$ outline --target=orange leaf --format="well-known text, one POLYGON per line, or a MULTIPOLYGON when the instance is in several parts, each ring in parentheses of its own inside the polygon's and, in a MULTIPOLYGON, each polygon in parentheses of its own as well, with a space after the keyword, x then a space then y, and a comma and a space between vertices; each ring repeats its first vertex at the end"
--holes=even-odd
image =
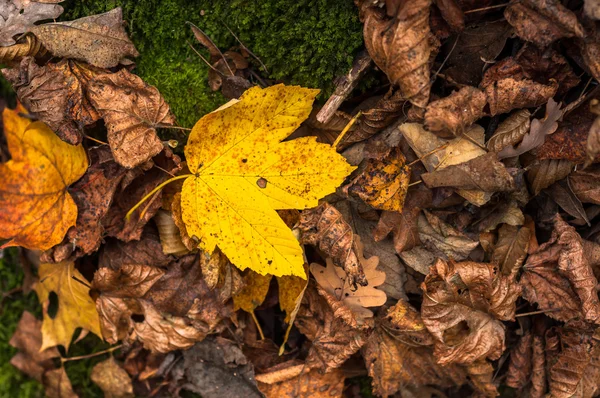
POLYGON ((12 159, 0 165, 0 174, 3 180, 0 189, 0 239, 10 239, 1 247, 14 246, 21 246, 32 249, 46 250, 62 241, 68 229, 75 224, 77 216, 77 206, 66 189, 84 174, 88 166, 88 160, 84 149, 81 145, 73 146, 62 141, 42 122, 32 122, 28 119, 19 116, 18 110, 4 109, 3 118, 8 146, 12 159))

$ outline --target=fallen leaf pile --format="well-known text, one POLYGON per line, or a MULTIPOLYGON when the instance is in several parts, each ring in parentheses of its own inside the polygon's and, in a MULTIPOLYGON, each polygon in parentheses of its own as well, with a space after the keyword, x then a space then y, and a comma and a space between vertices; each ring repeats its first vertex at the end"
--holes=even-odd
POLYGON ((591 397, 600 396, 600 87, 600 8, 597 1, 522 0, 477 2, 462 0, 354 0, 366 44, 346 75, 337 80, 334 93, 323 105, 317 91, 259 77, 266 67, 244 44, 222 51, 199 26, 188 27, 201 47, 197 52, 209 66, 208 86, 231 100, 203 118, 186 134, 159 91, 134 73, 138 53, 126 32, 120 9, 71 21, 55 21, 63 11, 59 1, 0 1, 0 63, 19 100, 15 110, 3 107, 0 146, 0 248, 18 246, 38 271, 33 287, 42 306, 42 321, 25 311, 9 343, 18 350, 11 364, 43 385, 48 397, 83 397, 68 377, 69 348, 91 332, 113 347, 90 356, 106 356, 92 368, 90 378, 109 397, 200 395, 206 397, 359 397, 365 378, 376 396, 417 397, 591 397), (166 129, 178 129, 182 144, 164 139, 166 129))

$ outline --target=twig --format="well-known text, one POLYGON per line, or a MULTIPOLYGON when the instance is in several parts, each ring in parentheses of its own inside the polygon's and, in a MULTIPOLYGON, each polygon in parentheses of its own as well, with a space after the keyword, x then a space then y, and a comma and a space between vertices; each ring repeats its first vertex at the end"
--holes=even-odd
POLYGON ((102 145, 108 145, 108 143, 102 141, 85 134, 84 133, 84 138, 88 139, 102 145))
MULTIPOLYGON (((511 4, 511 3, 505 3, 503 4, 502 4, 491 6, 481 8, 465 11, 464 14, 474 13, 476 12, 485 11, 493 9, 505 7, 511 4)), ((512 3, 514 4, 515 4, 519 2, 520 1, 516 1, 512 3)))
POLYGON ((265 340, 265 336, 264 335, 261 327, 255 315, 254 311, 253 311, 249 313, 251 314, 251 316, 255 323, 258 331, 261 338, 261 340, 265 340))
POLYGON ((550 308, 552 309, 534 311, 525 313, 517 314, 516 313, 515 318, 519 317, 523 317, 532 315, 541 314, 558 311, 560 311, 560 309, 558 308, 550 308))
POLYGON ((207 65, 214 71, 218 74, 223 77, 225 76, 221 71, 217 70, 214 66, 210 64, 210 62, 203 57, 195 48, 191 43, 187 42, 187 43, 190 47, 205 63, 207 65))
POLYGON ((350 129, 361 115, 363 114, 360 110, 348 123, 344 128, 340 134, 338 136, 332 146, 335 149, 342 140, 343 138, 350 129))
POLYGON ((231 68, 230 67, 228 62, 226 58, 220 50, 215 44, 210 37, 194 24, 188 21, 185 22, 190 25, 194 34, 195 35, 197 40, 202 44, 202 41, 198 39, 197 35, 199 33, 207 39, 208 41, 218 53, 220 55, 231 74, 231 77, 235 75, 231 68), (198 31, 194 31, 194 30, 194 29, 198 31))
POLYGON ((259 62, 261 66, 267 74, 269 73, 267 68, 264 64, 260 59, 260 58, 255 55, 250 49, 243 44, 243 43, 227 25, 226 23, 222 22, 223 24, 234 37, 243 49, 246 51, 254 58, 259 62))
POLYGON ((119 344, 119 345, 109 348, 105 350, 90 354, 85 355, 66 358, 61 357, 61 363, 78 360, 90 358, 110 353, 121 348, 122 348, 123 344, 119 344))

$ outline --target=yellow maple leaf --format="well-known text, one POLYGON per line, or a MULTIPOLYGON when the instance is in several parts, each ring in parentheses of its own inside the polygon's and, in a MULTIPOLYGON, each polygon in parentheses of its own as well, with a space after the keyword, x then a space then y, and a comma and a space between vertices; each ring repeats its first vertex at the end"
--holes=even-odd
POLYGON ((11 160, 0 165, 0 173, 3 181, 0 185, 0 239, 11 239, 1 247, 14 246, 21 246, 32 249, 46 250, 62 241, 68 229, 76 223, 77 207, 67 190, 68 186, 80 178, 85 172, 88 166, 87 156, 82 145, 73 146, 62 141, 44 124, 19 116, 19 110, 4 109, 3 114, 3 122, 11 160))
POLYGON ((317 143, 315 137, 306 137, 283 142, 308 116, 318 91, 295 86, 276 85, 265 89, 255 87, 247 90, 238 102, 207 115, 198 121, 191 132, 185 152, 191 175, 184 182, 181 201, 182 215, 188 234, 199 239, 201 248, 210 253, 217 247, 241 270, 249 268, 263 275, 294 275, 306 278, 301 247, 291 231, 279 217, 275 210, 286 209, 303 209, 317 206, 320 198, 334 191, 354 168, 329 145, 317 143))
POLYGON ((42 331, 43 341, 41 350, 58 345, 62 345, 68 350, 73 334, 78 327, 88 330, 102 338, 99 318, 94 301, 89 295, 89 287, 85 285, 86 280, 80 272, 75 269, 74 262, 62 262, 55 264, 48 264, 42 263, 39 268, 39 281, 34 288, 43 307, 43 318, 42 331), (50 296, 53 291, 57 297, 58 307, 55 315, 51 317, 48 312, 50 303, 50 296))

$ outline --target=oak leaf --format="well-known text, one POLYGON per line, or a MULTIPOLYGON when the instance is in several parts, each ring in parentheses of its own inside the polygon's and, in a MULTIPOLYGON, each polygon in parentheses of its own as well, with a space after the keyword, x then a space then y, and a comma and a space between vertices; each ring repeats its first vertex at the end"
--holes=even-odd
POLYGON ((121 63, 130 63, 125 57, 135 57, 139 54, 127 35, 122 17, 122 9, 118 7, 110 11, 78 19, 73 21, 49 23, 32 27, 30 30, 52 54, 58 57, 78 59, 102 68, 109 68, 114 67, 121 63))
POLYGON ((73 334, 78 326, 102 337, 99 318, 96 306, 89 294, 89 288, 86 280, 80 272, 76 270, 74 262, 64 262, 56 264, 41 264, 39 270, 39 281, 34 288, 43 307, 43 314, 44 318, 42 327, 43 341, 41 350, 58 345, 63 345, 66 350, 69 348, 73 334), (53 292, 56 296, 58 309, 52 318, 49 314, 50 296, 53 292))
POLYGON ((129 398, 133 397, 133 387, 131 379, 126 371, 117 363, 113 357, 110 358, 99 363, 94 366, 90 375, 90 379, 102 389, 105 395, 105 398, 129 398))
POLYGON ((95 77, 88 83, 89 99, 105 121, 108 132, 108 142, 118 163, 127 168, 132 168, 149 160, 163 150, 163 145, 156 133, 156 128, 162 125, 173 125, 176 121, 171 113, 168 105, 156 88, 145 83, 141 78, 123 69, 113 74, 102 74, 95 77))
POLYGON ((391 149, 387 154, 379 159, 371 159, 367 160, 365 168, 347 185, 343 187, 344 193, 359 197, 366 203, 376 209, 401 212, 403 207, 405 198, 408 188, 410 177, 410 167, 406 165, 406 160, 398 147, 391 149))
POLYGON ((26 32, 33 27, 35 23, 41 20, 58 18, 63 13, 63 7, 55 4, 44 4, 27 0, 3 0, 0 6, 0 46, 9 46, 15 44, 14 36, 26 32))
POLYGON ((29 119, 18 116, 18 110, 4 109, 3 116, 5 134, 12 159, 5 163, 0 164, 0 174, 3 178, 0 194, 0 238, 10 239, 3 246, 22 246, 27 248, 45 250, 61 242, 69 228, 75 224, 77 216, 77 207, 67 190, 69 186, 80 178, 88 167, 87 156, 82 146, 72 146, 60 140, 47 126, 40 122, 31 123, 29 119))
POLYGON ((472 123, 481 118, 484 114, 483 109, 487 103, 487 99, 484 93, 475 87, 466 86, 457 91, 452 93, 448 96, 430 103, 425 114, 425 125, 428 130, 435 133, 439 136, 445 138, 451 138, 462 135, 472 123))
POLYGON ((275 85, 265 89, 255 87, 245 92, 240 101, 228 107, 205 116, 194 126, 185 149, 189 169, 193 175, 185 180, 181 198, 182 216, 189 235, 197 237, 203 250, 212 253, 217 245, 234 265, 243 270, 247 268, 264 275, 271 274, 276 276, 293 275, 304 277, 302 250, 292 232, 278 216, 275 209, 303 209, 317 206, 319 198, 332 192, 353 169, 331 146, 317 143, 313 136, 284 142, 280 142, 291 134, 309 114, 317 91, 294 86, 275 85), (323 169, 323 161, 329 166, 323 169))

